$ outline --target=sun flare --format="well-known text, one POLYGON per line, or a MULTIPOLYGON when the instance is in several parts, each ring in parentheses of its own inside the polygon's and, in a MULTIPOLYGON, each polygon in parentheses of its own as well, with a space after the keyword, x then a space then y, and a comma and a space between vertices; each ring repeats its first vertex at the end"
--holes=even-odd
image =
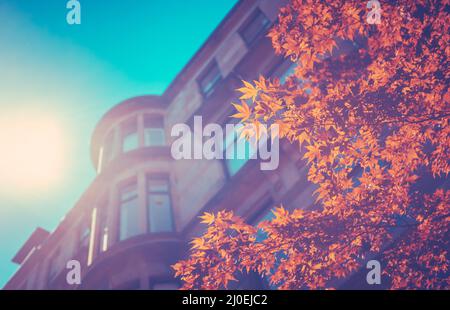
POLYGON ((66 142, 64 138, 62 124, 55 118, 45 115, 26 115, 22 114, 17 116, 0 116, 0 189, 10 194, 24 194, 32 192, 48 192, 55 188, 62 179, 65 170, 66 148, 66 142))

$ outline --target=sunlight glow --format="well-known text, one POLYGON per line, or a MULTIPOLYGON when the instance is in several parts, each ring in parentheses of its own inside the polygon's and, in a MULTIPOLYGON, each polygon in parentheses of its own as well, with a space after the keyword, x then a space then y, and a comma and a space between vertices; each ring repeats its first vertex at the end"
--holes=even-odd
POLYGON ((67 158, 66 149, 67 145, 64 137, 62 124, 57 119, 42 113, 25 113, 13 114, 5 113, 0 116, 0 190, 7 193, 16 195, 21 194, 28 194, 41 192, 44 194, 54 190, 64 175, 65 169, 65 163, 67 158))

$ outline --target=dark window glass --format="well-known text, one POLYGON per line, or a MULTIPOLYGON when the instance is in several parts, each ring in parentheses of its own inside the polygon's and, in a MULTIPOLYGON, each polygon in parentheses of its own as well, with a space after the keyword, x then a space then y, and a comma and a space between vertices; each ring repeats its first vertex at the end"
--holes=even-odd
POLYGON ((292 76, 295 72, 297 65, 296 63, 292 63, 282 74, 279 78, 280 82, 282 85, 286 83, 288 77, 292 76))
POLYGON ((162 117, 158 116, 145 116, 144 121, 144 134, 145 146, 161 146, 165 145, 165 137, 164 126, 162 117))
MULTIPOLYGON (((273 201, 271 199, 266 202, 257 215, 248 221, 256 228, 261 222, 265 221, 269 221, 274 220, 275 216, 273 212, 275 210, 273 201)), ((255 236, 256 242, 262 242, 268 238, 268 233, 261 229, 258 229, 255 236)), ((266 275, 261 278, 261 284, 267 289, 275 289, 278 287, 271 285, 269 280, 266 275)), ((278 254, 276 254, 278 258, 278 254)))
POLYGON ((209 97, 214 91, 217 86, 222 79, 222 76, 219 68, 216 62, 214 61, 209 65, 208 65, 204 72, 201 74, 198 80, 200 88, 202 93, 205 97, 209 97))
POLYGON ((149 224, 150 232, 170 232, 174 230, 173 223, 171 203, 169 188, 169 183, 167 177, 152 177, 147 179, 147 194, 148 216, 148 220, 149 224))
MULTIPOLYGON (((249 221, 254 227, 258 226, 261 222, 266 221, 270 221, 275 218, 273 211, 275 210, 274 205, 274 203, 272 199, 268 199, 262 206, 259 210, 258 213, 250 218, 249 221)), ((257 232, 256 237, 256 242, 260 242, 267 238, 267 234, 261 229, 260 228, 257 232)))
POLYGON ((242 28, 241 27, 240 33, 247 45, 251 45, 257 41, 260 37, 266 33, 269 28, 271 24, 270 20, 259 10, 256 10, 249 18, 246 23, 245 22, 242 28))
POLYGON ((137 186, 136 182, 131 184, 123 187, 120 191, 120 240, 124 240, 131 237, 139 234, 139 215, 137 186))
POLYGON ((127 152, 132 150, 138 148, 139 143, 138 141, 137 124, 136 119, 133 119, 123 124, 121 128, 122 130, 122 152, 127 152))
POLYGON ((239 129, 242 125, 235 124, 236 131, 230 132, 226 132, 226 135, 224 143, 224 152, 225 164, 229 175, 233 176, 243 168, 250 158, 254 155, 256 151, 256 147, 247 140, 243 138, 239 140, 239 129))

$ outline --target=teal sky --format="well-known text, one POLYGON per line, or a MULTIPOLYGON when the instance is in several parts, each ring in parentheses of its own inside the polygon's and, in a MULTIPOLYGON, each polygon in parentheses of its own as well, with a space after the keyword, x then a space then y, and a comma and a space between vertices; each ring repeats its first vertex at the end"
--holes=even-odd
MULTIPOLYGON (((64 162, 57 184, 50 183, 37 189, 0 185, 0 286, 1 288, 18 267, 9 261, 38 225, 52 232, 67 211, 72 207, 96 175, 89 158, 90 136, 97 122, 106 111, 123 99, 144 94, 161 94, 238 0, 81 0, 81 25, 67 25, 66 20, 66 0, 0 0, 0 131, 8 133, 7 121, 10 115, 19 115, 24 120, 43 117, 57 123, 64 141, 64 162)), ((0 162, 8 160, 1 156, 9 146, 0 140, 0 162)), ((28 160, 33 160, 34 150, 30 143, 28 160)), ((3 164, 3 168, 12 169, 20 163, 3 164)), ((27 144, 23 142, 21 146, 26 148, 27 144)))

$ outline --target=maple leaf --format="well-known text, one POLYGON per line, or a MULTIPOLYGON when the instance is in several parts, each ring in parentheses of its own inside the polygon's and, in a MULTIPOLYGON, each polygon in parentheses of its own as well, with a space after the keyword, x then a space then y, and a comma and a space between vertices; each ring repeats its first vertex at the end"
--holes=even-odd
POLYGON ((316 264, 310 267, 312 268, 310 269, 317 270, 322 268, 322 264, 318 263, 319 264, 316 264))
MULTIPOLYGON (((260 78, 252 83, 243 81, 243 87, 239 89, 243 103, 235 106, 237 113, 232 115, 248 125, 264 123, 279 125, 279 135, 292 143, 299 143, 304 154, 289 154, 294 161, 303 156, 308 162, 294 174, 305 175, 315 188, 313 194, 318 196, 313 207, 309 200, 310 186, 290 188, 289 208, 275 208, 273 220, 263 221, 256 227, 246 224, 245 220, 226 210, 202 216, 208 228, 201 239, 195 241, 191 257, 173 266, 176 273, 184 282, 183 288, 219 289, 227 286, 237 273, 253 271, 269 277, 271 285, 284 289, 331 288, 336 281, 365 268, 364 261, 370 251, 379 255, 387 266, 383 270, 393 288, 447 289, 449 280, 440 274, 450 270, 448 258, 450 218, 448 211, 450 191, 436 188, 432 177, 447 178, 449 173, 450 133, 448 105, 450 93, 444 79, 449 51, 450 16, 439 0, 430 0, 425 4, 415 1, 383 2, 383 12, 390 17, 375 30, 365 20, 364 3, 354 0, 319 1, 293 0, 286 3, 269 35, 276 53, 297 63, 294 74, 282 84, 279 78, 260 78), (398 237, 399 214, 407 223, 407 229, 398 237), (261 241, 256 235, 258 229, 267 236, 261 241), (418 11, 422 14, 405 14, 418 11)), ((241 137, 259 136, 258 130, 242 130, 241 137)))
POLYGON ((230 117, 241 119, 242 122, 246 121, 251 115, 251 111, 248 105, 244 102, 240 105, 232 103, 232 104, 235 108, 239 112, 235 114, 230 117))
POLYGON ((305 153, 304 158, 307 159, 308 159, 308 163, 310 163, 316 159, 318 159, 320 156, 320 150, 318 145, 309 145, 306 147, 308 151, 305 153))
POLYGON ((215 218, 214 214, 206 212, 201 216, 198 218, 202 219, 201 223, 206 223, 204 224, 210 225, 214 222, 215 218))
POLYGON ((352 241, 352 245, 359 246, 363 245, 362 244, 362 240, 361 236, 358 236, 357 238, 352 241))
POLYGON ((298 139, 300 146, 302 145, 304 141, 305 141, 309 143, 310 143, 310 139, 308 134, 304 131, 298 136, 298 139))
POLYGON ((243 94, 240 98, 241 100, 245 100, 252 99, 252 102, 254 102, 256 97, 258 94, 258 89, 248 82, 245 81, 241 81, 244 83, 245 87, 240 88, 237 90, 243 94))
POLYGON ((330 252, 328 255, 328 256, 331 261, 335 261, 336 260, 335 256, 335 252, 330 252))
POLYGON ((203 250, 207 249, 206 245, 205 247, 205 242, 203 238, 196 238, 191 241, 192 247, 192 249, 203 250))

